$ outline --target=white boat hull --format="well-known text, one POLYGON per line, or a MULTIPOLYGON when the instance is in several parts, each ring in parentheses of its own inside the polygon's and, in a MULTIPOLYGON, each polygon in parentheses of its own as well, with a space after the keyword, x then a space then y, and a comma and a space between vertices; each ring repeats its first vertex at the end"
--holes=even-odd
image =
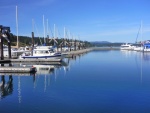
POLYGON ((47 59, 54 60, 55 62, 56 59, 60 61, 64 58, 64 55, 58 55, 46 56, 40 55, 42 56, 19 56, 19 59, 47 59))
POLYGON ((142 51, 146 52, 150 52, 150 48, 149 49, 145 49, 142 51))
POLYGON ((136 47, 135 46, 134 51, 143 51, 143 47, 136 47))
POLYGON ((122 44, 120 48, 120 50, 133 50, 135 46, 131 45, 133 44, 129 44, 125 43, 127 44, 122 44))

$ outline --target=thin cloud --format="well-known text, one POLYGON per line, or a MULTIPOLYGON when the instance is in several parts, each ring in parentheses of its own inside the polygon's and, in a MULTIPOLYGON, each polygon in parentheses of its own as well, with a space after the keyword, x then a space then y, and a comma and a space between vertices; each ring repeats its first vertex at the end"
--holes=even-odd
MULTIPOLYGON (((86 35, 82 34, 83 35, 86 37, 100 37, 111 36, 109 37, 114 36, 120 36, 131 35, 135 35, 135 37, 138 33, 138 29, 136 28, 130 28, 126 29, 118 29, 114 30, 114 29, 102 31, 93 32, 87 35, 85 34, 86 35)), ((146 27, 148 28, 143 28, 142 30, 142 34, 145 34, 150 32, 150 27, 146 27)))
POLYGON ((37 2, 37 0, 34 5, 41 6, 46 6, 50 4, 55 2, 57 0, 41 0, 37 2))
MULTIPOLYGON (((107 36, 118 35, 122 35, 135 34, 135 36, 138 32, 138 30, 134 28, 129 29, 118 30, 108 31, 102 32, 98 35, 103 36, 107 36)), ((150 32, 150 28, 143 28, 142 33, 143 34, 149 32, 150 32)))

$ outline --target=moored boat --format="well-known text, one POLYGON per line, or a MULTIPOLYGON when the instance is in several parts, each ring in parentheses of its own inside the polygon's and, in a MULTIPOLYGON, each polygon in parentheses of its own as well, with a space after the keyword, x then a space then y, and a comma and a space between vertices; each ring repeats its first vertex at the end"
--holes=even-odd
MULTIPOLYGON (((18 51, 12 48, 11 51, 11 58, 15 59, 19 57, 18 56, 22 54, 24 52, 18 51)), ((3 51, 4 58, 9 58, 9 56, 8 47, 6 46, 4 46, 3 51)))
POLYGON ((134 46, 134 51, 143 51, 143 46, 136 46, 135 48, 134 46))
POLYGON ((23 54, 19 56, 19 59, 59 59, 61 60, 65 57, 59 52, 54 52, 52 48, 49 46, 38 46, 32 51, 31 55, 23 54))
POLYGON ((124 44, 122 44, 120 48, 122 50, 133 50, 135 46, 131 45, 133 44, 126 43, 124 44))
POLYGON ((142 50, 145 52, 150 52, 150 43, 145 43, 143 46, 144 49, 142 50))

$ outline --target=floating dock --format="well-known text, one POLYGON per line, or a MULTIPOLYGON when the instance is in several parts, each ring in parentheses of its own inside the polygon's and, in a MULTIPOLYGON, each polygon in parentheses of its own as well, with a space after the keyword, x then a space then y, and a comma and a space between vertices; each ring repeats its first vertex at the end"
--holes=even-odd
POLYGON ((89 48, 87 49, 83 49, 75 51, 74 51, 63 52, 64 55, 65 53, 65 57, 68 58, 73 57, 80 54, 86 53, 93 50, 93 48, 89 48))
POLYGON ((11 59, 11 62, 61 62, 61 59, 11 59))
POLYGON ((0 60, 0 63, 7 63, 20 62, 61 62, 61 60, 59 59, 11 59, 7 60, 0 60))
POLYGON ((6 73, 0 73, 0 76, 11 76, 9 75, 18 76, 34 76, 35 74, 36 73, 31 73, 23 72, 25 73, 21 72, 23 73, 12 72, 8 72, 10 73, 4 72, 6 73))
POLYGON ((36 72, 36 68, 34 67, 0 67, 0 73, 31 73, 34 72, 32 73, 36 72))
MULTIPOLYGON (((4 60, 0 60, 0 63, 7 63, 20 62, 60 62, 63 60, 59 59, 8 59, 4 60)), ((89 49, 85 49, 74 51, 70 51, 62 53, 66 55, 64 56, 67 58, 73 57, 77 55, 85 53, 94 50, 91 48, 87 48, 89 49)))

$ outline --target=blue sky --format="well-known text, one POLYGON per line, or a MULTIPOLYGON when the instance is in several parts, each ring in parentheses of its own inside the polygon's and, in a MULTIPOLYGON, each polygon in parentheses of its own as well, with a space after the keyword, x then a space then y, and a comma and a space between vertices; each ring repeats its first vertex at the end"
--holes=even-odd
POLYGON ((66 28, 66 32, 69 37, 69 32, 74 38, 88 41, 99 41, 122 42, 135 42, 141 22, 142 20, 142 35, 138 36, 138 40, 145 40, 150 39, 150 0, 10 0, 12 1, 4 0, 0 0, 0 24, 6 26, 10 26, 12 33, 16 35, 16 5, 18 8, 18 31, 19 35, 27 36, 31 36, 31 33, 33 29, 32 24, 32 20, 34 20, 35 24, 34 28, 35 36, 39 36, 44 37, 43 24, 43 14, 45 19, 45 27, 46 25, 46 19, 48 19, 49 26, 50 32, 51 30, 50 37, 54 32, 54 25, 55 23, 57 33, 59 38, 64 36, 64 27, 66 28))

